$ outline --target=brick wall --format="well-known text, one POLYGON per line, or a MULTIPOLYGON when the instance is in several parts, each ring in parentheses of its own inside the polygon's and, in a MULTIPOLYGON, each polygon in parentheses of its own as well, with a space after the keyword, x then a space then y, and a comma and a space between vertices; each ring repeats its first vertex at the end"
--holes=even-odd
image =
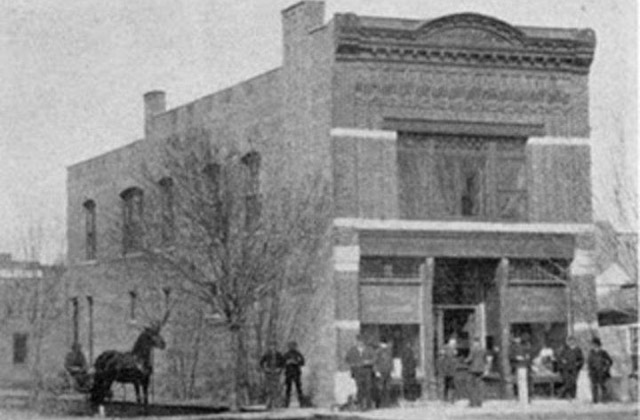
POLYGON ((581 140, 577 140, 575 144, 571 144, 571 140, 556 142, 551 139, 543 139, 540 143, 534 139, 527 145, 529 213, 529 222, 559 222, 592 223, 592 204, 590 168, 591 164, 590 147, 581 140))
POLYGON ((516 123, 523 124, 542 124, 546 135, 561 137, 585 137, 589 136, 588 91, 588 76, 566 73, 503 69, 475 69, 452 66, 437 66, 425 64, 338 62, 336 66, 333 87, 335 94, 333 113, 334 126, 376 129, 384 128, 384 119, 401 119, 516 123), (528 95, 528 99, 512 100, 499 98, 503 92, 510 95, 514 93, 528 95))

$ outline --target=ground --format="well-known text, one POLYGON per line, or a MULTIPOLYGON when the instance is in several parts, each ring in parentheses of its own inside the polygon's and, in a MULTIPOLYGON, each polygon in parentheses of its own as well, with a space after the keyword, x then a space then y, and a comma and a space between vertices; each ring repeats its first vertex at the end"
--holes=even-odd
MULTIPOLYGON (((542 400, 525 407, 519 405, 514 401, 489 401, 480 408, 472 409, 466 406, 466 402, 462 401, 455 405, 448 405, 438 402, 422 402, 413 406, 363 412, 339 412, 322 409, 295 409, 236 414, 224 413, 216 415, 198 415, 161 417, 151 416, 144 419, 183 420, 302 420, 308 419, 323 420, 438 420, 452 419, 461 420, 481 420, 490 419, 505 420, 509 419, 524 420, 610 420, 630 420, 638 418, 638 403, 595 405, 586 403, 551 400, 542 400)), ((22 410, 0 409, 0 420, 30 420, 61 419, 61 416, 44 416, 32 411, 22 410)), ((84 420, 95 419, 95 417, 70 417, 76 420, 84 420)))

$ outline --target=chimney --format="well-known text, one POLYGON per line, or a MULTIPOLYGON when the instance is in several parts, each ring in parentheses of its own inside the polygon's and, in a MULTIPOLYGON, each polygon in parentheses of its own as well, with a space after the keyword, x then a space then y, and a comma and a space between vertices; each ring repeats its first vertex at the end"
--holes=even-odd
POLYGON ((324 19, 325 6, 324 1, 303 0, 283 10, 282 11, 282 20, 284 51, 284 61, 285 65, 291 61, 295 61, 297 56, 301 54, 308 54, 306 39, 310 31, 323 25, 324 19))
POLYGON ((156 90, 145 93, 143 97, 144 98, 145 138, 149 137, 151 130, 153 119, 153 117, 157 115, 166 111, 166 96, 164 91, 156 90))

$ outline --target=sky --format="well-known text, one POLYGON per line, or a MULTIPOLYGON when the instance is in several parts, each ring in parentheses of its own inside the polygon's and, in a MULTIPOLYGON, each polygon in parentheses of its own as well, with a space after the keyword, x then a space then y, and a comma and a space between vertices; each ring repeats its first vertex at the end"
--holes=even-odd
MULTIPOLYGON (((166 90, 169 109, 181 105, 279 66, 282 55, 280 11, 296 1, 290 0, 0 0, 0 184, 0 252, 22 253, 28 230, 42 232, 43 258, 51 260, 64 253, 67 166, 124 145, 143 137, 143 93, 157 89, 166 90)), ((637 168, 637 123, 638 45, 636 0, 339 0, 326 0, 326 21, 339 11, 367 15, 429 19, 452 13, 473 12, 490 15, 514 25, 590 28, 596 30, 597 44, 590 82, 594 190, 601 199, 596 202, 596 217, 607 217, 610 194, 613 168, 637 168)))

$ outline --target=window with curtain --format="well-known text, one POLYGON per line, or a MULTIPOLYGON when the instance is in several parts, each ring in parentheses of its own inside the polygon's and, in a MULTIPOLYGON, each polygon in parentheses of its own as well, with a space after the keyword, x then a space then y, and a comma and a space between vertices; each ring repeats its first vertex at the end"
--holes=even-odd
POLYGON ((92 260, 96 259, 97 242, 96 223, 96 203, 92 200, 88 200, 84 202, 83 207, 85 223, 85 256, 87 260, 92 260))
POLYGON ((121 195, 123 207, 123 218, 122 222, 123 228, 123 250, 124 254, 142 249, 143 229, 143 191, 136 187, 125 190, 121 195))

